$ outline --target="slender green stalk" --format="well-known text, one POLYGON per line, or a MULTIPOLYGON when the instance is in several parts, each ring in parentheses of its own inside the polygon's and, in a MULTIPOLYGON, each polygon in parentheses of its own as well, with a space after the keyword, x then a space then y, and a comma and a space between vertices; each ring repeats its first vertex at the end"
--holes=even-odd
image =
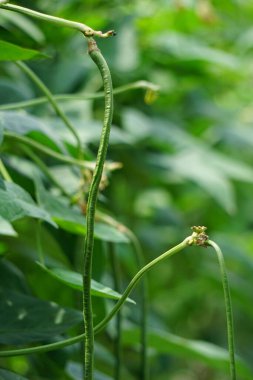
POLYGON ((0 161, 0 172, 5 180, 9 182, 13 182, 11 177, 6 168, 1 158, 0 161))
POLYGON ((93 360, 94 342, 93 319, 92 311, 91 288, 92 259, 94 239, 94 228, 96 205, 100 182, 106 157, 107 150, 109 142, 109 138, 113 112, 113 97, 111 75, 107 64, 96 44, 95 40, 91 38, 92 39, 88 39, 88 50, 90 56, 97 66, 101 74, 103 82, 105 95, 105 103, 104 120, 97 157, 96 164, 89 192, 87 206, 86 231, 84 253, 83 278, 83 312, 85 332, 85 347, 84 370, 84 380, 92 380, 93 376, 93 360))
POLYGON ((40 143, 27 137, 22 135, 18 135, 11 132, 5 131, 4 134, 5 137, 11 139, 18 141, 20 143, 24 144, 33 148, 45 154, 62 162, 78 166, 83 168, 87 168, 89 169, 93 168, 93 165, 89 162, 88 162, 81 160, 76 159, 70 156, 66 156, 61 154, 61 153, 56 152, 40 143))
MULTIPOLYGON (((141 310, 140 331, 141 354, 140 371, 140 378, 143 380, 148 380, 149 376, 148 360, 147 355, 147 351, 148 347, 147 342, 147 328, 148 306, 148 286, 147 279, 145 276, 142 280, 140 292, 141 296, 140 306, 141 310)), ((145 265, 144 258, 141 246, 139 240, 133 232, 127 228, 125 228, 125 233, 129 238, 135 252, 138 265, 141 269, 145 265)))
MULTIPOLYGON (((148 294, 147 279, 144 277, 142 281, 140 292, 141 296, 141 310, 140 331, 141 331, 140 338, 141 352, 140 375, 141 380, 147 380, 149 377, 149 372, 147 356, 147 351, 148 347, 147 342, 147 326, 148 304, 148 294)), ((96 211, 96 219, 103 222, 108 224, 114 227, 125 234, 129 239, 135 252, 137 264, 139 268, 144 267, 145 263, 144 257, 140 243, 138 239, 134 233, 128 228, 110 216, 107 215, 100 211, 96 211)))
POLYGON ((75 139, 77 144, 78 155, 79 159, 82 155, 82 144, 79 136, 75 128, 67 117, 58 105, 49 89, 47 87, 40 79, 25 63, 18 61, 17 60, 16 64, 37 86, 45 95, 47 100, 51 105, 55 112, 63 122, 73 135, 75 139))
POLYGON ((61 192, 64 195, 68 197, 71 195, 65 190, 65 189, 54 176, 53 176, 48 168, 48 166, 44 164, 44 162, 28 147, 29 146, 21 145, 22 150, 34 161, 41 170, 51 181, 61 192))
MULTIPOLYGON (((134 277, 130 282, 126 289, 119 300, 115 305, 109 314, 99 323, 95 326, 94 330, 94 334, 99 333, 106 325, 117 313, 120 309, 124 303, 131 292, 135 287, 143 275, 159 263, 175 254, 179 252, 188 246, 192 244, 192 236, 188 236, 184 241, 177 245, 172 248, 153 260, 140 270, 134 277)), ((16 356, 21 355, 26 355, 38 352, 44 352, 53 350, 61 348, 82 341, 86 334, 81 334, 81 335, 58 342, 40 346, 34 347, 15 350, 0 351, 0 357, 16 356)))
MULTIPOLYGON (((114 95, 137 89, 147 89, 155 92, 159 90, 159 87, 153 83, 141 80, 136 82, 121 86, 113 90, 114 95)), ((0 105, 0 110, 10 110, 21 109, 34 106, 43 104, 48 102, 48 100, 45 96, 33 99, 19 102, 0 105)), ((58 101, 81 100, 90 100, 102 98, 104 97, 104 92, 98 92, 93 94, 72 94, 52 95, 54 100, 60 102, 58 101)))
POLYGON ((165 259, 171 256, 187 247, 192 241, 192 237, 187 237, 184 241, 172 248, 153 260, 142 268, 133 278, 130 282, 123 294, 109 314, 99 323, 96 325, 95 330, 96 333, 100 332, 112 318, 118 311, 121 307, 130 293, 134 288, 138 282, 146 272, 150 270, 151 268, 165 259))
POLYGON ((36 242, 38 254, 38 256, 40 264, 45 265, 45 261, 44 254, 42 246, 41 237, 41 233, 42 221, 40 220, 37 221, 36 236, 36 242))
POLYGON ((227 333, 228 345, 230 364, 230 368, 231 380, 236 380, 236 373, 235 354, 234 337, 233 318, 232 305, 229 286, 227 273, 226 270, 224 258, 222 252, 220 248, 216 243, 209 239, 206 243, 213 247, 217 255, 219 264, 224 294, 225 305, 227 325, 227 333))
MULTIPOLYGON (((120 380, 121 376, 122 356, 122 352, 121 348, 122 342, 122 315, 121 310, 117 313, 116 318, 116 337, 114 342, 115 346, 115 370, 114 379, 116 380, 120 380)), ((120 270, 119 263, 117 257, 115 248, 115 244, 111 243, 108 244, 109 248, 109 253, 112 270, 113 277, 114 283, 114 288, 119 294, 121 290, 120 285, 120 270)))
POLYGON ((114 31, 110 31, 103 33, 100 31, 95 31, 91 28, 85 24, 65 19, 46 14, 32 10, 31 9, 12 4, 8 3, 8 4, 1 2, 0 7, 6 10, 14 11, 23 14, 30 16, 37 19, 52 23, 58 26, 68 27, 81 32, 87 37, 96 36, 106 38, 114 35, 114 31))

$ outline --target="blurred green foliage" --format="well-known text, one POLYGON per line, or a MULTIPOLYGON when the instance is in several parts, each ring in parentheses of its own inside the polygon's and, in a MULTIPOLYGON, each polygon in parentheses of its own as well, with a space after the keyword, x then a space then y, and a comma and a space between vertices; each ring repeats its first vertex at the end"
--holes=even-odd
MULTIPOLYGON (((24 0, 17 4, 46 13, 82 22, 98 30, 116 29, 116 38, 97 41, 112 70, 114 87, 141 80, 152 82, 160 87, 160 91, 138 89, 115 95, 115 111, 108 160, 122 163, 122 168, 113 172, 107 171, 99 201, 99 209, 129 227, 140 239, 147 262, 189 235, 191 225, 206 225, 211 238, 219 243, 224 252, 229 274, 234 312, 236 352, 242 359, 239 379, 252 379, 253 302, 252 289, 253 267, 253 168, 253 88, 252 83, 253 63, 253 5, 251 1, 237 0, 226 2, 206 0, 139 0, 127 3, 119 0, 101 1, 60 0, 56 1, 24 0)), ((84 229, 82 212, 77 206, 71 207, 67 199, 23 149, 20 141, 11 139, 8 133, 27 137, 59 153, 78 157, 73 137, 47 104, 31 107, 24 110, 4 111, 5 104, 29 100, 43 95, 12 61, 0 64, 0 124, 1 158, 15 184, 0 181, 1 289, 21 293, 20 297, 39 298, 38 302, 54 301, 66 310, 66 328, 72 326, 71 336, 81 331, 79 313, 81 303, 79 293, 48 276, 35 262, 38 258, 38 243, 36 237, 40 224, 34 218, 46 221, 41 226, 41 244, 47 265, 80 272, 84 229)), ((190 248, 148 274, 149 294, 149 361, 152 379, 191 380, 228 380, 227 362, 222 348, 227 348, 223 296, 217 263, 211 249, 190 248)), ((28 49, 22 52, 24 59, 32 57, 34 49, 50 57, 30 61, 29 65, 54 94, 89 94, 101 90, 100 76, 87 54, 86 41, 78 33, 0 9, 0 40, 28 49)), ((59 379, 76 380, 81 378, 81 353, 78 345, 53 352, 17 358, 0 359, 1 366, 10 373, 0 374, 3 379, 17 379, 11 372, 18 372, 27 379, 59 379)), ((137 271, 132 250, 125 236, 114 228, 103 224, 97 229, 93 278, 112 287, 113 281, 107 258, 107 240, 115 242, 121 266, 122 291, 130 278, 137 271)), ((83 143, 85 159, 94 161, 100 133, 104 99, 90 100, 72 100, 59 103, 77 129, 83 143)), ((131 295, 137 304, 124 306, 124 365, 122 379, 139 379, 138 338, 138 291, 131 295)), ((78 170, 40 152, 35 151, 51 173, 71 196, 87 189, 88 184, 82 182, 78 170)), ((115 327, 112 321, 105 333, 97 336, 96 357, 96 380, 113 378, 113 342, 115 327)), ((95 323, 103 317, 113 301, 94 297, 95 323)), ((58 329, 52 334, 49 329, 46 335, 36 337, 40 344, 63 339, 58 329)), ((0 340, 2 344, 24 342, 24 335, 17 340, 12 336, 10 341, 0 340)), ((11 50, 9 59, 16 59, 17 51, 11 50)), ((43 323, 34 315, 33 323, 43 323)), ((5 327, 1 322, 1 336, 5 327)))

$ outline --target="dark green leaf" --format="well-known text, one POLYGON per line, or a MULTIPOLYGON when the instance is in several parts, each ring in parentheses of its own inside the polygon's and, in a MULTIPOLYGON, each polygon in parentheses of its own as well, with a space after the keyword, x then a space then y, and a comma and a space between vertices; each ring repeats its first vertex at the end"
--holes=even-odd
POLYGON ((19 291, 17 292, 27 293, 28 289, 25 278, 22 272, 13 264, 10 261, 3 259, 0 262, 0 274, 1 272, 0 281, 0 287, 8 290, 19 291))
POLYGON ((28 378, 26 378, 20 375, 5 369, 1 369, 0 367, 0 380, 28 380, 28 378))
POLYGON ((3 344, 26 344, 37 341, 41 341, 51 339, 64 332, 82 321, 82 313, 78 311, 62 307, 52 302, 43 301, 33 297, 22 294, 17 292, 1 288, 0 293, 1 300, 0 307, 0 342, 3 344))

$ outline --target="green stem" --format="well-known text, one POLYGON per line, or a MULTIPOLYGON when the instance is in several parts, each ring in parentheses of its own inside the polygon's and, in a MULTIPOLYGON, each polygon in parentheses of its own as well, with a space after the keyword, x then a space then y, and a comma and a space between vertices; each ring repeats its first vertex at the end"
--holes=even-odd
MULTIPOLYGON (((138 89, 148 89, 154 91, 154 92, 159 90, 158 86, 150 82, 140 80, 136 82, 121 86, 113 90, 114 95, 126 92, 127 91, 138 89)), ((13 103, 0 105, 0 110, 10 110, 21 109, 34 106, 43 104, 48 102, 48 99, 45 97, 42 97, 33 99, 30 100, 13 103)), ((52 95, 54 100, 57 101, 80 100, 90 100, 102 98, 104 97, 104 92, 99 92, 92 94, 78 94, 76 95, 72 94, 52 95)))
POLYGON ((9 4, 0 3, 0 7, 6 10, 14 11, 23 14, 30 16, 37 19, 52 23, 58 26, 68 27, 81 32, 87 37, 96 36, 105 38, 114 35, 114 31, 109 31, 105 33, 103 33, 99 31, 95 31, 91 28, 85 24, 65 19, 46 14, 32 10, 31 9, 12 4, 8 3, 9 4))
MULTIPOLYGON (((140 329, 141 335, 140 339, 141 347, 141 352, 140 375, 141 380, 148 380, 149 376, 149 372, 147 356, 147 347, 148 349, 147 340, 147 328, 148 306, 148 288, 147 279, 145 276, 142 281, 141 288, 141 312, 140 329)), ((131 242, 136 255, 137 262, 140 268, 144 267, 145 261, 144 263, 144 258, 142 249, 139 241, 135 234, 130 230, 126 227, 125 232, 129 238, 131 242)))
POLYGON ((43 251, 41 239, 42 221, 40 220, 37 221, 36 237, 36 241, 38 253, 39 262, 44 266, 45 264, 44 252, 43 251))
MULTIPOLYGON (((117 313, 116 320, 116 337, 114 342, 115 346, 115 372, 114 379, 116 380, 120 380, 121 376, 122 356, 121 348, 122 342, 122 315, 121 310, 117 313)), ((109 243, 109 253, 112 270, 113 277, 114 283, 114 288, 117 292, 121 292, 120 285, 120 270, 119 263, 117 257, 115 248, 115 244, 111 243, 109 243)))
POLYGON ((191 241, 191 237, 187 237, 185 240, 176 246, 172 248, 153 260, 142 268, 133 278, 130 282, 123 294, 109 314, 99 323, 96 325, 95 330, 96 333, 100 332, 112 318, 118 311, 124 303, 126 299, 134 288, 143 275, 148 271, 154 266, 162 261, 180 251, 188 246, 191 241))
POLYGON ((6 131, 4 131, 4 136, 7 138, 12 139, 29 146, 41 152, 62 162, 78 166, 83 168, 87 168, 89 169, 93 168, 93 164, 92 166, 91 163, 83 161, 84 160, 79 160, 69 156, 65 156, 57 152, 56 152, 49 148, 25 136, 21 135, 17 135, 13 133, 6 131))
POLYGON ((48 168, 48 166, 44 164, 44 163, 29 147, 22 145, 21 144, 21 148, 25 153, 28 156, 34 161, 41 170, 51 181, 61 192, 64 195, 68 197, 71 195, 65 190, 65 189, 54 176, 53 176, 48 168))
POLYGON ((226 270, 224 258, 221 250, 219 246, 214 242, 208 239, 207 244, 213 247, 217 255, 219 264, 224 294, 225 305, 227 325, 227 331, 228 345, 230 364, 230 368, 231 380, 236 380, 236 375, 235 352, 234 339, 233 318, 232 305, 229 286, 226 270))
POLYGON ((97 66, 101 74, 103 82, 105 95, 105 101, 104 122, 98 151, 96 164, 89 192, 87 204, 86 231, 84 253, 83 278, 83 312, 85 332, 85 347, 84 370, 84 380, 92 380, 93 376, 93 362, 94 342, 93 319, 92 311, 91 290, 92 255, 93 254, 94 234, 94 227, 96 207, 97 198, 108 146, 109 142, 109 138, 113 112, 113 101, 112 84, 110 71, 106 62, 100 51, 97 47, 95 40, 91 39, 88 39, 88 49, 90 56, 97 66))
MULTIPOLYGON (((188 246, 192 244, 192 236, 188 236, 184 241, 177 245, 172 248, 153 260, 140 270, 134 277, 130 282, 120 299, 116 304, 108 315, 99 324, 95 326, 94 330, 94 334, 99 333, 114 316, 120 309, 131 292, 135 287, 144 274, 154 267, 156 265, 171 256, 179 252, 188 246)), ((86 334, 81 334, 81 335, 58 342, 40 346, 16 350, 0 351, 0 357, 14 356, 31 354, 38 352, 44 352, 61 348, 82 341, 86 334)))
POLYGON ((75 128, 71 123, 64 113, 59 107, 52 94, 50 91, 40 79, 25 63, 18 61, 17 60, 16 64, 37 86, 45 95, 47 100, 52 106, 55 112, 63 122, 73 135, 75 139, 77 144, 78 155, 79 159, 82 155, 82 144, 79 136, 75 128))
POLYGON ((5 180, 8 182, 13 182, 11 177, 6 168, 1 158, 0 161, 0 172, 5 180))

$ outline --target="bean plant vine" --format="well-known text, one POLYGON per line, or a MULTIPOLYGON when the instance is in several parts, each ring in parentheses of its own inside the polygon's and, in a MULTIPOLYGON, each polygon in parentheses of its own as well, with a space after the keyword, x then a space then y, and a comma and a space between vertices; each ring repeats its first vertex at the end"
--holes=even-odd
MULTIPOLYGON (((95 166, 90 167, 90 163, 83 160, 81 140, 76 130, 59 106, 57 102, 69 98, 64 95, 55 97, 29 67, 20 61, 15 64, 34 82, 45 96, 44 98, 2 106, 0 110, 9 110, 41 104, 46 101, 50 103, 54 110, 75 138, 78 154, 77 159, 63 153, 58 153, 24 136, 18 136, 9 132, 5 132, 5 138, 17 140, 24 151, 41 169, 64 195, 69 196, 68 192, 62 187, 39 158, 34 151, 40 151, 63 162, 82 168, 92 169, 93 174, 88 194, 86 213, 86 230, 83 260, 83 311, 84 333, 74 337, 57 342, 29 348, 1 351, 0 357, 8 356, 27 355, 33 353, 45 352, 68 346, 80 341, 84 341, 84 356, 83 360, 84 368, 83 380, 94 380, 94 335, 102 331, 113 317, 118 315, 117 324, 118 330, 117 353, 117 366, 115 372, 115 379, 120 380, 122 358, 120 352, 122 320, 119 313, 127 298, 146 273, 164 260, 190 246, 212 247, 217 254, 221 275, 224 293, 227 327, 229 357, 231 380, 236 380, 235 350, 231 299, 223 255, 217 244, 206 235, 206 228, 202 226, 193 227, 193 232, 180 243, 145 265, 139 243, 132 231, 111 219, 107 221, 97 209, 97 201, 101 179, 105 165, 113 113, 113 93, 144 87, 155 91, 157 88, 152 84, 142 81, 125 86, 121 89, 113 91, 111 76, 109 68, 95 41, 94 37, 106 38, 115 35, 114 31, 102 32, 96 31, 84 24, 56 17, 38 12, 0 0, 0 8, 24 14, 63 27, 68 27, 80 32, 86 37, 88 45, 88 53, 100 72, 103 81, 105 105, 103 126, 95 166), (95 221, 100 218, 109 224, 113 224, 129 237, 137 256, 140 269, 129 283, 121 297, 108 314, 97 325, 93 327, 93 317, 91 293, 91 279, 95 221)), ((141 371, 141 380, 147 380, 149 376, 147 353, 147 291, 145 280, 142 285, 142 333, 141 341, 142 347, 141 371)), ((115 286, 119 287, 119 280, 116 275, 118 270, 115 258, 115 248, 110 244, 110 258, 115 276, 115 286)), ((0 170, 3 176, 8 181, 12 180, 2 161, 0 161, 0 170)), ((103 97, 102 93, 91 95, 86 95, 86 98, 103 97)))

